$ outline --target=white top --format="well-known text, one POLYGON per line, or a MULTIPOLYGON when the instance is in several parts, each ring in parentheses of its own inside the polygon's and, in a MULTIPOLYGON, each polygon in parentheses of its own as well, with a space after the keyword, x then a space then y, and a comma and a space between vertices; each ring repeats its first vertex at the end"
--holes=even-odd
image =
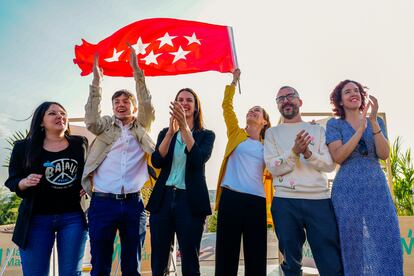
POLYGON ((298 123, 285 123, 269 129, 266 132, 264 147, 264 156, 267 168, 271 173, 273 177, 273 184, 275 187, 275 197, 310 199, 323 199, 330 198, 330 190, 325 172, 330 172, 335 169, 335 165, 332 160, 325 142, 325 130, 320 125, 302 122, 298 123), (303 155, 297 156, 292 150, 297 133, 302 130, 307 131, 311 136, 312 141, 308 148, 313 152, 309 159, 305 159, 303 155))
POLYGON ((226 187, 232 190, 262 197, 265 197, 265 193, 263 183, 263 171, 265 166, 263 152, 263 146, 260 141, 249 138, 238 145, 229 158, 227 162, 226 171, 221 184, 222 187, 226 187))
POLYGON ((106 157, 93 175, 94 191, 99 192, 118 194, 125 193, 124 194, 138 192, 149 178, 147 164, 145 157, 145 154, 140 145, 129 130, 132 125, 127 125, 123 126, 119 120, 116 120, 116 124, 121 128, 121 135, 118 140, 114 142, 111 149, 106 157))

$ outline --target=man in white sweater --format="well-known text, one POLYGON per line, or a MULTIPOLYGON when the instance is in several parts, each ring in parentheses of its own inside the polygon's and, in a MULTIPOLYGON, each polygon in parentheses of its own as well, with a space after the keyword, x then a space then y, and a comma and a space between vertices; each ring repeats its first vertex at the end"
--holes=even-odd
POLYGON ((276 99, 278 108, 283 118, 283 123, 267 130, 264 145, 264 155, 267 168, 272 173, 275 192, 271 210, 279 243, 279 249, 285 258, 281 266, 285 276, 302 275, 302 247, 307 237, 318 269, 321 276, 327 275, 332 276, 343 274, 339 243, 339 239, 336 221, 330 198, 330 191, 325 173, 333 171, 335 167, 325 143, 325 131, 320 125, 304 122, 301 117, 299 109, 303 105, 298 93, 293 87, 285 86, 278 91, 276 99))

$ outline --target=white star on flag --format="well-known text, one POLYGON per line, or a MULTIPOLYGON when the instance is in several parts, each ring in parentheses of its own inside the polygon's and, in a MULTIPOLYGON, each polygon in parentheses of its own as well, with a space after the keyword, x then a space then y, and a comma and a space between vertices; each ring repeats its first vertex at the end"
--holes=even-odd
POLYGON ((192 35, 193 36, 184 36, 188 41, 188 42, 187 46, 193 43, 197 43, 197 44, 201 45, 201 43, 197 38, 194 32, 192 35))
POLYGON ((180 45, 179 48, 177 52, 172 52, 168 53, 171 54, 175 56, 173 62, 171 63, 174 63, 179 60, 182 59, 186 59, 186 55, 192 51, 184 51, 181 47, 180 45))
POLYGON ((149 43, 143 43, 141 37, 139 37, 136 43, 136 44, 130 46, 134 48, 138 56, 139 53, 140 54, 144 55, 146 52, 146 48, 151 44, 149 43))
POLYGON ((160 38, 156 39, 160 41, 160 45, 159 47, 160 49, 163 45, 167 44, 171 46, 173 46, 172 39, 176 38, 178 36, 170 36, 167 31, 164 36, 160 38))
POLYGON ((147 56, 141 59, 142 60, 144 60, 146 65, 149 65, 153 63, 157 65, 158 65, 157 59, 156 58, 163 53, 156 54, 155 55, 153 51, 151 51, 147 56))
POLYGON ((114 47, 113 52, 113 56, 109 58, 103 59, 108 62, 112 62, 119 61, 119 56, 125 51, 123 50, 119 52, 118 53, 114 47))

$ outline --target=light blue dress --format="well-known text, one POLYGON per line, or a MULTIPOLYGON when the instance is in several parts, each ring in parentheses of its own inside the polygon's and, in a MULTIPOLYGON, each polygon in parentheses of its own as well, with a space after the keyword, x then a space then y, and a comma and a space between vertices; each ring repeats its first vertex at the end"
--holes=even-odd
MULTIPOLYGON (((377 275, 386 276, 398 276, 403 275, 403 261, 398 220, 395 207, 393 203, 384 172, 381 167, 376 154, 372 127, 368 119, 367 127, 359 144, 349 157, 342 164, 333 182, 332 195, 332 201, 337 219, 339 230, 342 256, 345 276, 377 275)), ((339 140, 344 144, 348 142, 355 132, 351 125, 343 119, 330 119, 327 124, 326 139, 327 144, 339 140)), ((385 136, 387 136, 383 120, 378 118, 379 124, 385 136)))

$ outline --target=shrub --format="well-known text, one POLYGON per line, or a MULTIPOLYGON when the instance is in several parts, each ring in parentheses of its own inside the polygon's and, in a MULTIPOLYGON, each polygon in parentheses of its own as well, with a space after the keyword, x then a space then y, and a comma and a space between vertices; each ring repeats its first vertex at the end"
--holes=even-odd
POLYGON ((401 152, 401 140, 398 136, 391 147, 390 156, 390 160, 392 177, 394 197, 394 200, 398 215, 403 216, 409 216, 413 215, 413 195, 414 171, 411 156, 411 148, 404 152, 401 152))
POLYGON ((212 215, 209 216, 207 222, 207 226, 208 232, 216 232, 217 230, 217 211, 214 211, 212 215))
POLYGON ((6 191, 6 189, 2 187, 0 191, 0 225, 8 224, 12 224, 16 222, 17 217, 18 213, 18 208, 20 204, 21 200, 19 197, 17 197, 15 193, 11 194, 10 193, 6 191))

